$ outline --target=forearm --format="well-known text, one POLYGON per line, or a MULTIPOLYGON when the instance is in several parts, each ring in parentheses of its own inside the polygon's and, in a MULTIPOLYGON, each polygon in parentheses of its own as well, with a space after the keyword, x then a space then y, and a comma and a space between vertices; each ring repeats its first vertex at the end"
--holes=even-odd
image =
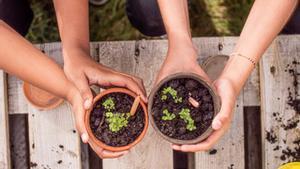
MULTIPOLYGON (((297 4, 297 0, 256 0, 251 10, 247 20, 243 29, 236 47, 234 51, 235 53, 239 53, 247 57, 251 58, 254 62, 258 63, 260 58, 271 43, 283 27, 288 20, 297 4)), ((253 64, 248 60, 242 57, 234 56, 228 62, 221 76, 228 78, 232 81, 235 86, 237 93, 241 90, 244 84, 254 68, 253 64)))
POLYGON ((37 49, 32 46, 29 42, 19 35, 6 24, 0 21, 0 36, 1 34, 0 43, 0 68, 8 72, 17 76, 25 81, 27 81, 32 84, 43 89, 63 98, 67 98, 69 89, 72 87, 66 78, 61 68, 53 61, 47 57, 41 52, 37 49))
POLYGON ((168 0, 158 0, 158 2, 163 20, 168 37, 169 43, 169 47, 173 47, 175 48, 179 46, 177 45, 187 45, 192 46, 191 34, 190 31, 189 18, 187 0, 172 0, 172 2, 168 0))
POLYGON ((88 0, 53 0, 56 12, 57 19, 61 38, 63 47, 64 58, 66 62, 71 56, 68 52, 76 49, 80 49, 85 50, 85 52, 89 53, 89 29, 88 6, 88 0))

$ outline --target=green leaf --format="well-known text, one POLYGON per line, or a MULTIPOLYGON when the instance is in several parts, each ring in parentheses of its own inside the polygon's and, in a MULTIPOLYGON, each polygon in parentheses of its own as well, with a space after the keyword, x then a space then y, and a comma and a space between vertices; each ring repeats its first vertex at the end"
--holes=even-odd
POLYGON ((115 109, 115 104, 112 98, 110 97, 106 99, 102 104, 106 110, 110 111, 115 109))
POLYGON ((186 108, 183 108, 179 113, 181 119, 183 119, 185 123, 187 123, 186 129, 190 131, 192 131, 196 129, 196 127, 194 123, 194 121, 191 117, 190 113, 190 109, 186 108))

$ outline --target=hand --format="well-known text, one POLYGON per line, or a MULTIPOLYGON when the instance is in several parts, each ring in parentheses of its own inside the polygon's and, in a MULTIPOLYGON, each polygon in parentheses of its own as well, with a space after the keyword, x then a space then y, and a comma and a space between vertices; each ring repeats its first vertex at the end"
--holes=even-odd
POLYGON ((221 107, 220 111, 217 115, 213 120, 212 124, 212 128, 214 129, 213 133, 205 140, 204 141, 197 144, 191 145, 172 145, 172 148, 179 151, 188 152, 206 151, 212 148, 212 146, 216 144, 216 143, 226 132, 230 126, 233 115, 233 110, 235 106, 235 102, 237 97, 237 93, 232 82, 228 79, 224 78, 218 78, 214 83, 221 100, 221 107))
POLYGON ((169 75, 181 72, 186 72, 198 74, 207 80, 210 81, 207 75, 206 74, 199 65, 197 61, 197 53, 194 47, 192 46, 185 46, 181 45, 177 47, 170 47, 165 60, 160 70, 156 79, 156 84, 163 79, 169 75))
POLYGON ((96 84, 102 86, 115 86, 126 87, 142 97, 143 101, 147 102, 143 81, 139 78, 128 75, 127 74, 118 72, 111 69, 92 60, 88 53, 83 50, 79 49, 74 49, 69 52, 64 53, 66 59, 65 60, 64 71, 67 77, 76 87, 80 92, 81 96, 84 101, 84 108, 89 109, 92 105, 92 101, 93 97, 92 93, 90 89, 90 85, 96 84))
POLYGON ((89 86, 95 84, 102 86, 117 86, 126 87, 136 93, 142 97, 143 101, 147 102, 146 97, 145 91, 142 80, 139 78, 135 77, 122 73, 120 73, 93 61, 89 55, 84 51, 75 49, 68 53, 67 52, 68 58, 72 57, 71 59, 67 59, 64 66, 64 70, 67 77, 74 85, 76 90, 73 89, 72 96, 69 100, 72 105, 75 116, 76 125, 82 140, 85 143, 89 143, 98 156, 102 158, 115 158, 124 155, 129 151, 117 152, 111 152, 100 148, 93 144, 89 139, 84 123, 84 119, 85 111, 91 107, 92 105, 93 96, 89 86))
POLYGON ((77 130, 79 133, 83 142, 85 143, 89 143, 92 148, 100 158, 104 159, 105 158, 115 158, 119 157, 128 153, 128 151, 117 152, 113 152, 105 150, 97 146, 90 141, 88 137, 87 131, 85 127, 84 121, 85 117, 85 110, 83 106, 83 100, 78 90, 73 86, 74 87, 70 86, 68 94, 67 99, 72 106, 72 110, 74 113, 76 126, 77 130))

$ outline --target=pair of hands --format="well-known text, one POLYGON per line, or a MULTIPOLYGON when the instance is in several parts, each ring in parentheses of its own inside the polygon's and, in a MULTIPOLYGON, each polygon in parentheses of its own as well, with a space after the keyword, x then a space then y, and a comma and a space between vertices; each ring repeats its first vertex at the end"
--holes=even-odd
MULTIPOLYGON (((139 78, 122 73, 117 72, 109 68, 95 62, 91 58, 88 53, 81 50, 74 50, 73 53, 69 53, 72 57, 72 59, 65 63, 64 70, 67 77, 75 86, 77 90, 72 91, 72 96, 69 101, 72 105, 75 116, 76 126, 81 136, 82 141, 85 143, 89 143, 98 156, 102 158, 115 158, 128 153, 128 151, 118 152, 111 152, 98 147, 89 141, 88 135, 84 123, 84 118, 85 110, 89 109, 92 105, 93 96, 89 86, 95 84, 102 86, 119 86, 127 88, 142 96, 143 101, 147 102, 145 91, 142 80, 139 78)), ((228 129, 231 123, 232 113, 237 95, 232 82, 228 79, 220 76, 213 84, 214 84, 221 99, 222 104, 221 109, 217 116, 214 119, 212 125, 214 132, 204 141, 200 143, 192 145, 172 145, 173 149, 186 152, 192 152, 209 150, 224 134, 228 129)), ((165 77, 178 72, 188 72, 195 73, 203 77, 210 82, 209 78, 199 65, 196 59, 197 57, 197 51, 192 47, 183 47, 181 48, 169 48, 167 56, 158 74, 156 82, 157 83, 165 77)))

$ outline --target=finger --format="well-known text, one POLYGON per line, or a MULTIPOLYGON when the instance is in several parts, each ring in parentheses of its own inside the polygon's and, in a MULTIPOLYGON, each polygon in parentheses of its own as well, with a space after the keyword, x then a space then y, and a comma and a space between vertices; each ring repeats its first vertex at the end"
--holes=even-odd
POLYGON ((144 86, 143 81, 142 79, 136 76, 132 76, 125 73, 120 72, 118 73, 129 78, 131 78, 137 83, 144 93, 145 94, 146 94, 146 90, 144 86))
POLYGON ((89 141, 89 144, 95 153, 102 159, 103 159, 103 157, 102 153, 103 149, 100 147, 99 147, 96 145, 91 141, 89 141))
POLYGON ((112 85, 120 86, 125 87, 129 89, 135 93, 141 96, 142 100, 145 102, 147 102, 147 97, 146 97, 144 92, 143 91, 139 86, 133 79, 126 76, 115 76, 111 78, 111 81, 112 85))
POLYGON ((173 144, 171 146, 174 150, 181 151, 181 145, 173 144))
POLYGON ((84 119, 85 111, 83 107, 81 106, 83 105, 77 105, 77 107, 75 111, 75 119, 76 127, 78 131, 83 142, 86 143, 88 142, 89 138, 87 131, 85 127, 84 119))
POLYGON ((137 81, 136 82, 142 90, 144 94, 145 96, 146 94, 146 90, 144 84, 143 79, 137 77, 133 77, 133 80, 137 81))
POLYGON ((217 91, 221 99, 221 108, 219 112, 213 120, 212 124, 212 128, 215 130, 219 130, 223 125, 229 121, 230 121, 232 114, 233 108, 234 110, 235 100, 235 96, 232 95, 225 91, 222 90, 227 88, 226 87, 221 85, 225 85, 227 84, 220 84, 220 86, 217 87, 217 91))
POLYGON ((103 158, 117 158, 129 153, 129 151, 114 152, 109 151, 105 150, 102 151, 103 158))
POLYGON ((128 153, 129 151, 113 152, 105 150, 100 147, 99 147, 91 141, 89 143, 92 148, 99 157, 103 159, 106 158, 116 158, 124 155, 128 153))
POLYGON ((185 152, 191 152, 206 151, 212 148, 212 146, 216 144, 218 140, 222 137, 226 130, 225 127, 224 129, 216 131, 215 131, 204 141, 200 143, 192 145, 183 145, 176 147, 178 151, 179 150, 185 152))
POLYGON ((88 81, 84 75, 80 76, 77 80, 76 79, 74 83, 77 88, 78 89, 80 93, 82 98, 84 101, 83 105, 86 110, 90 108, 92 106, 93 96, 93 95, 89 86, 88 81))

